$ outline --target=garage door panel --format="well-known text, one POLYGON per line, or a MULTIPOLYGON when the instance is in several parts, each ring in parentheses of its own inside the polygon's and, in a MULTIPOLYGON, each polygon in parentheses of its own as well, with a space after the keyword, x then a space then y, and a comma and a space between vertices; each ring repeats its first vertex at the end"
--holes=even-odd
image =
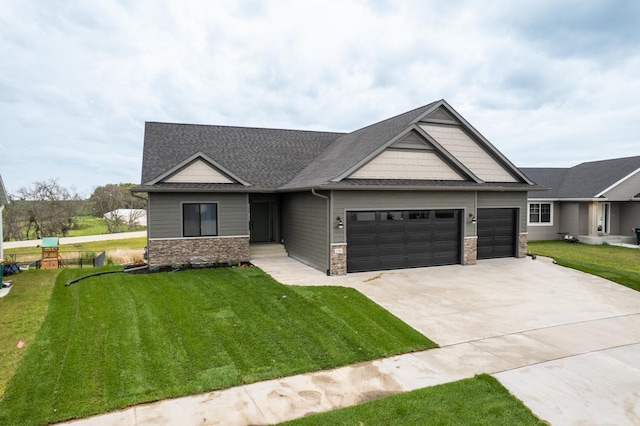
POLYGON ((477 232, 478 236, 477 247, 477 259, 484 259, 510 257, 515 256, 518 209, 510 208, 489 208, 485 209, 478 209, 477 224, 477 232))
POLYGON ((405 235, 404 233, 397 232, 395 233, 384 233, 378 234, 377 241, 379 245, 394 244, 403 244, 405 235))
POLYGON ((376 269, 400 269, 406 267, 405 265, 406 261, 404 256, 384 256, 379 259, 379 263, 376 267, 376 269))
POLYGON ((378 249, 376 245, 368 245, 364 246, 356 246, 349 250, 349 256, 353 258, 363 258, 367 257, 376 256, 378 249))
POLYGON ((430 210, 412 211, 391 210, 370 212, 347 213, 347 272, 390 269, 460 263, 461 243, 461 214, 459 210, 430 210), (367 248, 363 250, 358 246, 366 244, 367 248), (364 227, 361 219, 367 219, 364 227), (443 251, 435 257, 435 251, 443 251), (369 234, 365 238, 362 234, 369 234))
POLYGON ((414 242, 406 244, 405 249, 408 257, 412 254, 429 254, 433 249, 431 242, 414 242))

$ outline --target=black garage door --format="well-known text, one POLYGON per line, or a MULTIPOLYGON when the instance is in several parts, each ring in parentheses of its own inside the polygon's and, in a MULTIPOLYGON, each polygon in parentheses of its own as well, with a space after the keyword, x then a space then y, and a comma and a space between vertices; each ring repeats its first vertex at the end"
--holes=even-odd
POLYGON ((488 208, 484 209, 478 209, 477 222, 477 232, 478 236, 477 247, 477 259, 486 259, 516 256, 516 227, 518 215, 518 210, 509 208, 488 208))
POLYGON ((369 211, 347 212, 347 272, 354 272, 454 264, 460 263, 461 231, 461 210, 448 210, 392 211, 369 211))

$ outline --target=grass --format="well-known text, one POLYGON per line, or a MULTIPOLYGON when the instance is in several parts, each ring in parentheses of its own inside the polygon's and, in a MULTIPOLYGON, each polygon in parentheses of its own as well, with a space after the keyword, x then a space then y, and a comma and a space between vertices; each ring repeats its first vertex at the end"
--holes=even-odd
POLYGON ((86 279, 66 288, 64 282, 88 270, 65 270, 58 276, 44 323, 8 385, 0 406, 0 424, 44 424, 113 410, 134 404, 355 363, 400 353, 433 348, 435 344, 353 289, 337 287, 291 287, 280 284, 257 268, 228 268, 139 275, 113 274, 86 279))
POLYGON ((543 425, 547 424, 539 419, 525 406, 505 389, 495 378, 483 374, 472 378, 391 396, 350 407, 310 416, 284 423, 291 426, 332 425, 364 425, 368 426, 381 425, 495 425, 543 425))
MULTIPOLYGON (((85 243, 63 244, 60 245, 60 252, 63 258, 67 255, 74 255, 78 252, 98 252, 107 251, 107 257, 113 257, 114 263, 123 263, 118 255, 121 252, 125 252, 130 253, 127 258, 134 256, 142 257, 143 249, 147 244, 147 240, 144 236, 140 238, 136 238, 115 240, 99 241, 85 243)), ((10 259, 10 255, 15 255, 15 259, 19 262, 24 263, 29 263, 42 257, 42 248, 35 246, 33 247, 10 248, 5 248, 4 252, 6 259, 10 259)))
POLYGON ((72 237, 78 236, 97 235, 104 234, 108 233, 108 229, 104 218, 88 215, 86 216, 79 216, 75 218, 76 224, 69 232, 67 236, 72 237))
POLYGON ((605 278, 640 292, 640 249, 629 248, 607 245, 590 245, 579 243, 572 244, 561 241, 533 241, 528 244, 529 252, 553 258, 558 264, 605 278))
MULTIPOLYGON (((75 218, 76 224, 73 229, 69 230, 68 237, 84 236, 107 234, 109 231, 104 218, 90 215, 86 215, 84 216, 79 216, 75 218)), ((128 232, 141 231, 147 228, 144 226, 135 226, 133 229, 129 230, 126 224, 122 224, 121 228, 121 232, 128 232)))
POLYGON ((0 300, 0 397, 4 392, 7 384, 27 350, 33 343, 35 336, 45 317, 49 300, 51 296, 54 281, 59 272, 58 270, 37 270, 13 275, 5 278, 12 280, 14 284, 9 293, 0 300), (24 341, 26 345, 22 348, 17 348, 18 341, 24 341))

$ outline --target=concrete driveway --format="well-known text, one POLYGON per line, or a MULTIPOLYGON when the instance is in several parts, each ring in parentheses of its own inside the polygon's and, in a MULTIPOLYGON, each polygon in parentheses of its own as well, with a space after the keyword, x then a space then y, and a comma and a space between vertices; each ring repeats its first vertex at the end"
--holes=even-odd
POLYGON ((349 286, 357 289, 439 344, 441 348, 391 357, 333 369, 260 382, 228 389, 141 405, 69 423, 76 426, 149 425, 244 425, 271 424, 318 412, 344 407, 387 395, 453 381, 483 373, 492 374, 540 418, 556 425, 640 425, 640 293, 599 278, 555 265, 548 258, 484 260, 473 266, 449 266, 329 277, 288 257, 279 256, 251 260, 282 283, 297 285, 326 285, 349 286))
POLYGON ((265 259, 254 262, 280 281, 289 284, 350 286, 357 289, 436 342, 445 350, 428 351, 412 355, 423 365, 407 375, 420 375, 425 362, 433 369, 446 369, 453 380, 482 372, 492 374, 541 418, 555 424, 640 425, 640 293, 600 278, 556 265, 549 258, 539 258, 482 260, 475 266, 449 266, 370 273, 349 274, 345 277, 328 277, 289 258, 265 259))

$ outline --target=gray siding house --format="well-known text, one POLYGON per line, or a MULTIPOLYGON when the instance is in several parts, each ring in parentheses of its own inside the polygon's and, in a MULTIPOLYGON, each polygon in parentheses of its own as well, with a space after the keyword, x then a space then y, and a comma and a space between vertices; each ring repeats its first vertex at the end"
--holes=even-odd
POLYGON ((634 228, 640 227, 640 156, 581 163, 571 168, 521 168, 528 177, 547 189, 529 193, 528 200, 528 218, 529 240, 551 240, 571 235, 588 244, 617 243, 636 243, 634 228))
POLYGON ((148 122, 145 128, 142 181, 133 191, 148 193, 148 259, 150 265, 163 265, 203 257, 213 262, 250 261, 250 245, 260 243, 283 244, 289 256, 332 275, 355 272, 451 264, 475 264, 477 259, 525 256, 527 239, 527 192, 538 187, 506 158, 443 99, 349 133, 343 133, 148 122))

